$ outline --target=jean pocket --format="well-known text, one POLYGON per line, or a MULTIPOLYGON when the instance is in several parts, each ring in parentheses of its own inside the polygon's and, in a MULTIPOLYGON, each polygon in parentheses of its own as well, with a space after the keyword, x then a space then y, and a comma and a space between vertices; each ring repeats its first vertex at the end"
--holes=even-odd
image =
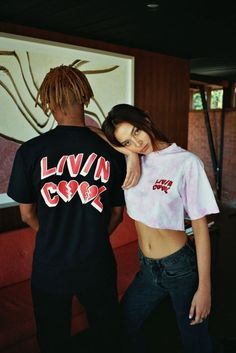
POLYGON ((185 257, 181 259, 181 261, 176 262, 173 264, 169 266, 166 266, 165 269, 166 276, 170 278, 180 278, 189 276, 197 272, 197 265, 195 256, 190 256, 192 257, 185 257))

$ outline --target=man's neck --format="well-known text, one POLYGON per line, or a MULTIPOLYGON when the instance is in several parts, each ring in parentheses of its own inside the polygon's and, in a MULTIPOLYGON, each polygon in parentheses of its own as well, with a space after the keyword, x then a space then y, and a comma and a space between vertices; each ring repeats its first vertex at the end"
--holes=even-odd
POLYGON ((85 126, 85 122, 83 120, 76 118, 78 119, 72 119, 68 118, 61 121, 58 121, 58 125, 61 126, 74 126, 83 127, 85 126))
POLYGON ((58 124, 58 125, 75 126, 85 126, 85 119, 83 106, 76 104, 78 105, 73 105, 69 106, 63 111, 59 108, 55 108, 54 111, 54 116, 58 124))

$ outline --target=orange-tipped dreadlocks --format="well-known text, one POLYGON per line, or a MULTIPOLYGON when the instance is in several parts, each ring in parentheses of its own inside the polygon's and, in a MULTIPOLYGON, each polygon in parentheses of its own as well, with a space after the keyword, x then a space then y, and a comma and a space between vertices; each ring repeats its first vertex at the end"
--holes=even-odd
POLYGON ((36 98, 36 102, 35 106, 39 105, 39 97, 41 102, 42 108, 45 113, 57 106, 62 110, 68 105, 76 103, 83 104, 86 106, 88 105, 91 97, 93 97, 93 92, 91 87, 85 75, 79 70, 71 66, 62 65, 51 69, 45 77, 40 87, 36 98))

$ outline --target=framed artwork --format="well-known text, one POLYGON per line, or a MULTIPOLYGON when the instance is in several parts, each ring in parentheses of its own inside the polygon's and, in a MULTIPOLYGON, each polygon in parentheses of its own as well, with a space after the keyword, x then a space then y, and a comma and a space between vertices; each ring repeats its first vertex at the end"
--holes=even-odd
POLYGON ((39 87, 45 75, 51 68, 62 65, 72 65, 84 72, 90 83, 94 93, 94 97, 85 111, 85 120, 87 125, 100 126, 106 115, 112 106, 121 103, 134 104, 134 57, 130 56, 62 43, 14 35, 0 32, 0 105, 1 109, 0 118, 0 157, 1 161, 0 176, 0 208, 15 206, 15 202, 6 195, 8 182, 16 150, 24 142, 55 127, 56 123, 51 114, 45 115, 40 106, 35 107, 35 101, 39 87))

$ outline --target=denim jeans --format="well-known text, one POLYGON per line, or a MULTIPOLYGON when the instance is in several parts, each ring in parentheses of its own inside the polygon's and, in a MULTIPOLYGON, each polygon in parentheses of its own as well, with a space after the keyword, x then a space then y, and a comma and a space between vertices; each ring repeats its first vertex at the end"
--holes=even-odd
MULTIPOLYGON (((195 325, 190 325, 189 312, 193 296, 197 288, 198 280, 197 267, 195 250, 190 239, 182 248, 173 254, 158 260, 147 258, 139 250, 140 266, 140 270, 127 290, 121 302, 124 334, 129 352, 139 353, 143 353, 148 351, 143 335, 143 325, 145 321, 165 296, 170 296, 171 301, 175 312, 182 343, 186 353, 212 353, 212 347, 211 340, 208 331, 208 320, 204 320, 202 323, 195 325)), ((158 342, 157 344, 157 353, 158 351, 158 342)))

